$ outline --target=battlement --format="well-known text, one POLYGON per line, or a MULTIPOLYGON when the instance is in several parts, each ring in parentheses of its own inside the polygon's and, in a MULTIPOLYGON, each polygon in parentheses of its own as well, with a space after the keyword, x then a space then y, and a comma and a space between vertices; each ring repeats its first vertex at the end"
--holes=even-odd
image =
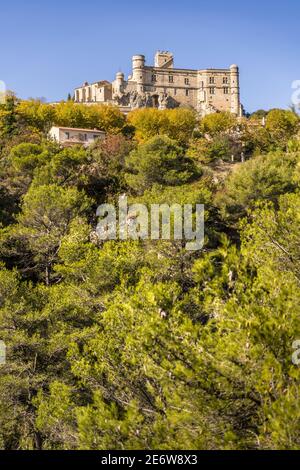
POLYGON ((173 53, 166 51, 157 51, 155 55, 154 64, 155 67, 162 68, 173 68, 174 64, 173 53))

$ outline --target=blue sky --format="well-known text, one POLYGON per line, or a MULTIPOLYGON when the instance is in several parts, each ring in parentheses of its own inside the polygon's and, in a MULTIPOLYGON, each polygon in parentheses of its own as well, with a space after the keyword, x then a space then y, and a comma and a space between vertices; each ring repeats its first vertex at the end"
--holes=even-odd
POLYGON ((121 70, 128 74, 131 66, 131 56, 142 52, 150 65, 156 49, 169 50, 175 54, 175 66, 193 68, 226 67, 233 63, 240 65, 242 101, 247 111, 251 112, 259 108, 289 107, 292 92, 291 82, 300 78, 300 35, 299 30, 300 0, 271 1, 203 0, 165 0, 139 1, 66 0, 56 1, 18 0, 7 2, 0 0, 0 35, 1 45, 0 78, 22 98, 35 97, 45 97, 49 100, 65 99, 67 94, 85 81, 94 81, 102 79, 113 80, 116 71, 121 70))

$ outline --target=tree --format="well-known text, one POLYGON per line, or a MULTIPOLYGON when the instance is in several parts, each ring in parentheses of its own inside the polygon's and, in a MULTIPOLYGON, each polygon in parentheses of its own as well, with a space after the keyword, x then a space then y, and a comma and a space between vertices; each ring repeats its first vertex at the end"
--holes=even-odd
POLYGON ((252 113, 251 112, 250 119, 257 120, 261 120, 267 116, 269 112, 263 109, 260 109, 256 111, 252 113))
POLYGON ((17 112, 24 124, 30 127, 35 131, 36 130, 41 132, 46 136, 54 122, 55 116, 55 107, 51 105, 45 103, 40 100, 36 100, 32 99, 27 101, 23 100, 18 104, 17 108, 17 112))
POLYGON ((189 109, 181 108, 163 110, 159 110, 154 108, 150 109, 138 109, 129 113, 128 117, 128 121, 135 129, 135 136, 139 142, 144 142, 158 135, 165 135, 172 139, 177 141, 181 145, 187 145, 197 124, 197 118, 195 112, 189 109))
POLYGON ((32 181, 35 170, 39 167, 44 165, 51 157, 51 149, 43 145, 32 143, 22 143, 11 148, 7 156, 4 155, 0 163, 0 189, 3 193, 4 202, 5 206, 1 218, 4 223, 12 222, 14 220, 14 216, 19 210, 19 206, 21 198, 27 192, 32 181))
MULTIPOLYGON (((1 367, 0 382, 0 421, 1 425, 0 436, 1 447, 8 449, 40 449, 55 448, 60 435, 64 436, 62 448, 74 448, 74 438, 64 433, 63 420, 57 421, 60 417, 58 410, 52 414, 52 421, 48 418, 48 423, 43 429, 39 429, 38 400, 38 393, 59 390, 52 385, 56 377, 60 377, 66 385, 72 385, 72 375, 70 371, 70 364, 66 356, 69 346, 75 342, 81 347, 86 340, 85 336, 94 320, 101 304, 88 297, 85 291, 75 286, 57 286, 46 287, 42 284, 34 286, 30 283, 24 282, 16 272, 1 268, 0 273, 0 338, 5 341, 7 352, 7 363, 1 367), (56 433, 48 439, 48 429, 53 422, 57 423, 56 433), (57 432, 59 427, 61 434, 57 432)), ((59 388, 62 408, 65 402, 64 390, 59 388)))
POLYGON ((233 130, 237 125, 237 119, 233 115, 228 112, 223 112, 219 113, 215 113, 209 114, 203 117, 200 124, 200 129, 204 134, 208 134, 212 137, 220 133, 229 132, 233 130))
POLYGON ((259 124, 259 126, 251 127, 249 128, 249 132, 246 143, 247 143, 254 156, 257 156, 262 154, 266 154, 270 152, 278 149, 278 146, 267 129, 259 124))
POLYGON ((185 157, 183 149, 177 145, 176 141, 172 140, 167 137, 162 136, 152 138, 146 144, 141 144, 137 149, 132 151, 130 155, 126 160, 127 170, 126 180, 130 187, 140 194, 146 189, 151 187, 154 183, 170 185, 179 185, 190 181, 200 173, 191 159, 185 157))
POLYGON ((270 154, 256 157, 242 164, 234 170, 225 183, 225 186, 216 197, 216 203, 221 207, 223 214, 233 220, 237 220, 241 215, 245 215, 247 209, 254 207, 257 201, 262 200, 268 200, 276 203, 280 195, 289 192, 295 191, 297 187, 297 183, 294 179, 297 164, 299 161, 299 154, 285 154, 281 152, 276 152, 270 154))
POLYGON ((168 120, 166 132, 162 132, 169 136, 170 138, 175 140, 181 145, 186 146, 189 142, 192 136, 194 131, 198 124, 198 119, 196 114, 193 110, 186 108, 176 108, 174 109, 170 109, 165 111, 167 116, 167 120, 168 120))
POLYGON ((299 117, 291 111, 282 110, 278 109, 274 109, 269 112, 267 116, 266 123, 266 128, 270 133, 272 137, 281 148, 285 149, 287 142, 292 136, 296 134, 299 129, 299 117))
POLYGON ((110 105, 98 105, 88 106, 83 104, 79 104, 72 101, 68 101, 66 102, 61 102, 55 106, 55 116, 54 121, 56 125, 69 127, 80 128, 100 129, 108 133, 115 134, 121 133, 125 129, 126 119, 124 115, 120 111, 118 107, 110 105))
POLYGON ((35 186, 54 184, 65 187, 77 187, 81 189, 88 185, 88 176, 86 173, 86 168, 89 163, 88 155, 86 149, 80 146, 73 146, 75 147, 64 148, 60 148, 52 154, 48 155, 48 159, 43 164, 36 167, 34 173, 34 177, 32 181, 32 185, 35 186))
POLYGON ((0 104, 0 138, 10 137, 16 133, 18 128, 17 128, 16 99, 15 95, 12 93, 6 94, 6 99, 4 104, 0 104))
MULTIPOLYGON (((83 351, 75 345, 70 348, 74 374, 85 386, 93 388, 92 402, 79 409, 76 405, 78 397, 69 387, 67 404, 72 415, 62 419, 63 423, 69 423, 68 434, 78 430, 78 446, 85 449, 126 448, 190 448, 254 449, 299 448, 299 405, 296 399, 299 370, 293 366, 291 359, 293 339, 299 335, 299 292, 298 285, 299 260, 293 257, 299 250, 296 234, 298 230, 299 195, 290 195, 282 197, 278 214, 269 204, 253 212, 242 230, 242 248, 241 253, 224 238, 221 247, 199 258, 193 266, 194 279, 198 286, 182 292, 182 285, 174 281, 153 282, 153 277, 144 269, 134 289, 117 291, 109 298, 100 321, 102 326, 88 341, 83 351), (199 295, 205 322, 190 318, 185 311, 186 303, 191 302, 195 295, 199 295), (289 421, 283 411, 286 405, 289 421)), ((50 406, 59 411, 62 406, 57 398, 52 394, 41 401, 43 414, 50 406)))
POLYGON ((215 343, 211 342, 209 331, 203 349, 207 355, 206 365, 213 367, 215 379, 221 385, 223 398, 226 394, 231 402, 231 414, 233 418, 243 415, 244 419, 237 431, 244 429, 247 447, 276 449, 299 448, 299 425, 300 413, 296 390, 299 379, 299 368, 292 363, 292 342, 299 337, 299 325, 297 319, 299 312, 299 245, 296 234, 298 230, 299 194, 291 194, 280 197, 278 212, 271 203, 262 203, 259 208, 253 211, 243 225, 241 235, 242 239, 241 258, 228 256, 228 248, 214 255, 213 270, 198 260, 194 269, 203 283, 208 277, 214 281, 208 284, 208 293, 211 300, 207 306, 214 319, 209 328, 215 328, 215 343), (216 283, 215 270, 219 271, 219 284, 216 283), (225 257, 224 262, 220 264, 220 255, 225 257), (219 293, 210 297, 213 290, 219 293))
POLYGON ((205 138, 201 138, 193 139, 190 144, 187 155, 190 156, 201 163, 208 164, 216 161, 220 159, 226 161, 231 161, 233 156, 235 161, 239 161, 242 148, 241 142, 236 138, 227 134, 223 134, 219 133, 213 138, 209 140, 205 138))
POLYGON ((68 231, 73 220, 80 218, 83 214, 91 205, 91 200, 85 196, 85 194, 73 188, 63 188, 57 185, 53 184, 52 185, 33 187, 28 191, 23 200, 22 210, 17 219, 18 223, 3 230, 1 236, 1 248, 2 256, 14 259, 16 264, 21 270, 28 271, 42 277, 47 285, 52 281, 52 268, 57 258, 59 248, 62 238, 68 231))
POLYGON ((99 200, 99 196, 103 197, 104 191, 107 193, 121 191, 126 188, 126 184, 124 176, 126 159, 131 151, 134 147, 134 143, 119 133, 118 135, 108 135, 104 140, 99 140, 92 145, 89 150, 89 161, 85 168, 85 174, 89 175, 90 185, 89 193, 92 192, 93 196, 99 200))
MULTIPOLYGON (((35 389, 41 386, 43 374, 38 365, 37 355, 43 355, 44 344, 40 335, 32 333, 33 325, 40 325, 44 323, 36 314, 33 302, 29 308, 28 286, 21 283, 20 277, 17 272, 8 270, 1 266, 0 275, 0 296, 1 300, 0 307, 1 312, 0 329, 1 339, 6 343, 7 357, 7 364, 1 367, 0 384, 0 395, 1 399, 0 412, 1 429, 0 434, 1 447, 8 449, 25 448, 40 448, 40 436, 34 424, 35 419, 31 399, 35 389)), ((37 294, 35 298, 37 302, 39 296, 37 294)))
MULTIPOLYGON (((7 450, 102 449, 257 449, 300 449, 299 365, 300 353, 295 348, 300 338, 299 314, 300 296, 299 192, 300 166, 296 125, 293 134, 289 115, 272 112, 268 130, 255 119, 233 121, 225 115, 203 118, 207 131, 195 128, 195 115, 188 110, 140 110, 126 119, 115 107, 78 105, 71 101, 52 107, 66 125, 103 126, 110 134, 87 149, 79 146, 64 148, 42 136, 48 125, 48 106, 40 100, 16 101, 9 112, 0 105, 0 126, 9 124, 1 138, 0 167, 0 340, 6 343, 7 362, 0 365, 0 447, 7 450), (100 240, 96 230, 96 206, 103 202, 112 203, 125 193, 129 203, 183 205, 205 204, 205 238, 202 250, 186 251, 185 240, 170 236, 168 240, 100 240), (229 152, 239 152, 241 145, 249 161, 226 166, 220 179, 220 166, 213 163, 217 157, 228 158, 229 152), (137 118, 136 136, 128 134, 137 118)), ((175 218, 170 216, 171 228, 175 218)))

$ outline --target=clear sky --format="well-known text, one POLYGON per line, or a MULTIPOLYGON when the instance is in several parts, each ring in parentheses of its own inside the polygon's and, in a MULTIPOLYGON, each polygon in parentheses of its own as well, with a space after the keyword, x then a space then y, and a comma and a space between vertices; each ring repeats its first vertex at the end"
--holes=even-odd
POLYGON ((68 93, 85 81, 91 82, 103 79, 112 80, 116 71, 121 70, 129 74, 131 66, 131 56, 140 53, 145 54, 148 64, 153 63, 153 56, 157 49, 173 51, 175 58, 175 66, 193 68, 227 67, 234 62, 240 66, 242 101, 247 111, 251 112, 259 108, 289 107, 292 92, 290 83, 300 79, 300 0, 254 0, 250 1, 224 0, 140 0, 104 0, 48 0, 0 0, 0 36, 1 42, 0 79, 6 82, 8 88, 15 91, 21 98, 44 97, 52 101, 66 98, 68 93))

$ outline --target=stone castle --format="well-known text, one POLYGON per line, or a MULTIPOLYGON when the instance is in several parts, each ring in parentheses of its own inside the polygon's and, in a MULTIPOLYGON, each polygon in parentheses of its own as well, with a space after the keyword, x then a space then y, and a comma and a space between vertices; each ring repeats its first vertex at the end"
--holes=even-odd
POLYGON ((145 55, 136 55, 132 57, 132 74, 125 80, 123 72, 118 72, 114 81, 110 83, 105 80, 89 84, 85 82, 83 86, 75 89, 75 102, 90 104, 95 103, 114 104, 119 106, 122 111, 126 113, 133 109, 147 107, 155 107, 160 109, 173 108, 180 106, 193 108, 202 116, 213 112, 228 111, 237 116, 242 116, 242 107, 240 101, 239 76, 239 70, 237 65, 232 65, 227 69, 206 69, 200 70, 175 68, 173 54, 166 51, 158 51, 155 56, 154 66, 145 65, 145 55))

